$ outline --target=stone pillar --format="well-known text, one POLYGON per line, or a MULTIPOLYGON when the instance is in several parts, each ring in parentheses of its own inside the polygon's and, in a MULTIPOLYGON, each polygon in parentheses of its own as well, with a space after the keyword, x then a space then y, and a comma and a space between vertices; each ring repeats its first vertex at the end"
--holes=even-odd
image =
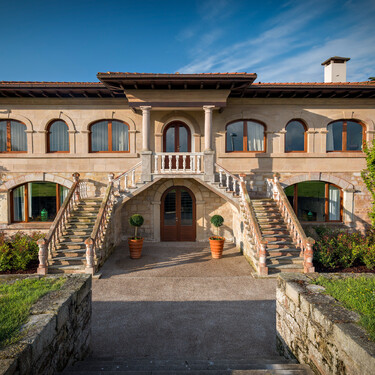
POLYGON ((309 237, 306 242, 306 248, 304 252, 304 273, 311 273, 315 272, 315 268, 313 266, 313 246, 315 242, 316 241, 309 237))
POLYGON ((214 182, 215 180, 214 171, 215 173, 215 165, 214 167, 215 159, 215 152, 213 151, 205 151, 204 154, 204 181, 210 182, 214 182))
MULTIPOLYGON (((75 204, 78 204, 80 200, 80 191, 79 187, 75 190, 74 195, 75 193, 75 204)), ((74 182, 78 182, 79 184, 79 180, 80 174, 76 172, 72 174, 73 180, 74 182)))
POLYGON ((316 148, 317 148, 317 152, 324 153, 328 152, 327 151, 327 137, 328 131, 325 129, 321 129, 319 133, 319 143, 316 148))
POLYGON ((282 130, 278 132, 279 136, 279 148, 278 152, 280 153, 284 153, 285 151, 285 137, 286 131, 287 130, 283 129, 282 130))
POLYGON ((34 131, 32 130, 27 130, 25 131, 27 138, 27 153, 31 154, 34 153, 33 144, 33 135, 34 131))
POLYGON ((93 275, 95 272, 94 256, 93 247, 93 240, 90 238, 89 238, 85 240, 86 250, 86 264, 85 273, 93 275))
POLYGON ((260 276, 264 276, 268 275, 268 269, 266 260, 267 258, 267 251, 266 253, 267 242, 265 241, 261 241, 259 252, 259 256, 258 273, 260 276))
POLYGON ((150 135, 150 114, 151 106, 139 106, 142 111, 142 151, 150 151, 149 141, 150 135))
POLYGON ((69 135, 69 148, 70 153, 75 154, 76 152, 76 147, 75 136, 76 130, 70 130, 68 131, 69 135))
POLYGON ((307 145, 305 145, 305 148, 307 153, 311 153, 315 152, 315 147, 314 143, 315 137, 315 133, 318 133, 314 130, 307 130, 306 133, 306 139, 307 145))
POLYGON ((42 275, 46 275, 48 272, 48 267, 47 258, 48 260, 47 249, 46 240, 47 239, 43 238, 37 241, 39 248, 38 256, 39 258, 39 265, 37 271, 38 274, 42 275))
POLYGON ((137 131, 135 130, 129 130, 129 152, 132 154, 136 153, 136 135, 137 131))
POLYGON ((266 136, 266 139, 265 150, 267 153, 271 153, 275 152, 275 148, 274 141, 276 135, 274 131, 267 131, 265 132, 266 136))
POLYGON ((354 223, 353 216, 354 218, 354 194, 356 190, 353 188, 348 188, 343 190, 343 221, 347 226, 352 227, 354 223))
POLYGON ((205 112, 205 151, 212 151, 212 112, 215 107, 216 106, 210 105, 205 105, 207 106, 203 106, 203 108, 205 112))

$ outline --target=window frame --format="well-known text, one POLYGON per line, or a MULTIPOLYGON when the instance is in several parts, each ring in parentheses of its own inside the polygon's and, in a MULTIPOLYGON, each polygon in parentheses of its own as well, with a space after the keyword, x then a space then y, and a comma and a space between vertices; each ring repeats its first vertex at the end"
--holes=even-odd
MULTIPOLYGON (((30 222, 28 219, 29 204, 28 197, 28 184, 30 183, 51 182, 49 181, 29 181, 24 183, 13 187, 10 192, 10 208, 11 212, 10 213, 11 223, 26 223, 30 222), (24 199, 24 207, 23 207, 25 215, 25 220, 23 221, 15 221, 14 218, 14 205, 13 194, 14 190, 20 187, 21 186, 25 186, 24 199)), ((60 201, 60 188, 65 186, 59 184, 54 182, 53 182, 56 186, 56 215, 57 215, 61 206, 60 201)), ((52 221, 44 221, 48 223, 53 223, 53 219, 52 221)), ((38 221, 31 221, 33 222, 37 222, 38 224, 38 221)))
MULTIPOLYGON (((339 120, 335 120, 327 124, 327 133, 328 131, 328 126, 338 122, 342 122, 343 129, 342 132, 342 149, 340 150, 327 150, 327 144, 326 147, 326 151, 327 153, 336 152, 350 152, 359 153, 363 152, 363 149, 366 137, 366 127, 361 121, 353 119, 343 119, 339 120), (354 122, 358 124, 362 127, 362 150, 347 150, 347 122, 349 121, 354 122)), ((328 136, 328 132, 326 138, 326 140, 328 136)))
POLYGON ((47 153, 70 153, 70 143, 69 128, 65 121, 57 119, 56 120, 52 120, 49 124, 47 128, 47 153), (61 122, 63 122, 66 126, 68 130, 67 129, 68 137, 68 146, 69 150, 67 151, 51 151, 50 148, 50 136, 51 134, 50 129, 53 124, 58 121, 61 122))
POLYGON ((12 151, 11 148, 12 147, 11 142, 11 123, 12 121, 15 122, 22 124, 24 127, 25 125, 25 133, 27 130, 27 126, 22 122, 17 120, 9 119, 0 119, 0 122, 6 122, 6 135, 7 143, 6 141, 7 148, 6 146, 7 150, 5 151, 0 151, 0 153, 4 154, 7 153, 26 153, 28 152, 27 136, 27 132, 26 135, 26 150, 24 151, 12 151))
MULTIPOLYGON (((343 223, 343 189, 340 187, 332 183, 324 181, 310 180, 312 181, 301 181, 304 182, 321 182, 325 184, 324 210, 325 217, 325 221, 314 221, 313 223, 343 223), (339 189, 340 193, 340 220, 329 220, 329 187, 330 185, 334 187, 339 189)), ((294 189, 293 194, 293 210, 297 218, 298 218, 298 182, 297 184, 292 185, 294 189)), ((307 222, 311 223, 310 221, 307 222)))
POLYGON ((113 119, 107 120, 109 119, 102 119, 94 122, 90 124, 89 129, 89 153, 130 153, 130 126, 125 122, 121 120, 113 119), (108 135, 108 151, 92 151, 92 126, 102 121, 106 121, 108 124, 107 123, 108 135), (128 132, 128 150, 126 151, 112 151, 112 121, 116 121, 121 123, 127 126, 128 132))
POLYGON ((307 131, 308 129, 306 124, 303 120, 299 119, 293 119, 289 121, 285 127, 285 133, 284 152, 287 153, 306 153, 307 151, 307 131), (304 129, 304 149, 305 150, 301 151, 296 150, 286 151, 286 145, 287 129, 288 125, 292 123, 292 122, 296 122, 301 123, 304 129))
POLYGON ((230 122, 226 124, 225 131, 225 153, 266 153, 267 151, 267 144, 266 129, 267 129, 266 125, 262 122, 258 120, 248 119, 241 119, 239 120, 235 120, 230 122), (248 141, 247 134, 247 122, 251 122, 256 123, 262 126, 263 126, 263 135, 264 133, 263 141, 264 149, 261 151, 248 151, 247 148, 248 141), (229 151, 227 148, 227 142, 228 132, 227 130, 228 126, 234 123, 239 123, 237 122, 242 122, 243 124, 243 150, 241 151, 229 151))

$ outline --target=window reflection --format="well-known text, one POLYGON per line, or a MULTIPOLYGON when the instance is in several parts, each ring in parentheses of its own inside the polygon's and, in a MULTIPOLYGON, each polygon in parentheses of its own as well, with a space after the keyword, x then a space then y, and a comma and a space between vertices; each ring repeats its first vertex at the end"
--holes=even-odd
POLYGON ((243 151, 243 126, 244 128, 243 122, 236 122, 238 123, 233 123, 228 125, 227 128, 227 151, 231 152, 236 151, 243 151))
POLYGON ((300 151, 304 151, 305 149, 305 128, 301 122, 297 121, 292 121, 286 126, 285 143, 285 152, 300 151))

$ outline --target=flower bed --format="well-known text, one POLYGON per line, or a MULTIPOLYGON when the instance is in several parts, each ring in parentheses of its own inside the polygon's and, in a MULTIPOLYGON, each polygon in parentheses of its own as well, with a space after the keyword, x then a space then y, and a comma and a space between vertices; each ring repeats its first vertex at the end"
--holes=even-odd
POLYGON ((375 229, 368 230, 364 235, 357 232, 352 233, 341 231, 333 231, 324 227, 317 227, 316 230, 318 237, 314 246, 314 264, 317 272, 323 272, 368 272, 375 273, 375 229))
POLYGON ((0 274, 17 273, 35 273, 38 266, 38 249, 37 240, 44 237, 44 233, 36 232, 30 235, 20 232, 18 232, 10 237, 5 237, 4 233, 0 233, 0 274))

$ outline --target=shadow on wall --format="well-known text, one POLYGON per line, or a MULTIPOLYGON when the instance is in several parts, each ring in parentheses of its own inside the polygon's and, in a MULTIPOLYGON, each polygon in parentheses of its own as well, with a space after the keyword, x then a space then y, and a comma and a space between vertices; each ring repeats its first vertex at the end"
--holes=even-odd
POLYGON ((104 195, 105 189, 107 186, 105 183, 99 182, 95 180, 89 179, 82 179, 80 184, 80 193, 82 198, 95 197, 103 197, 104 195))

